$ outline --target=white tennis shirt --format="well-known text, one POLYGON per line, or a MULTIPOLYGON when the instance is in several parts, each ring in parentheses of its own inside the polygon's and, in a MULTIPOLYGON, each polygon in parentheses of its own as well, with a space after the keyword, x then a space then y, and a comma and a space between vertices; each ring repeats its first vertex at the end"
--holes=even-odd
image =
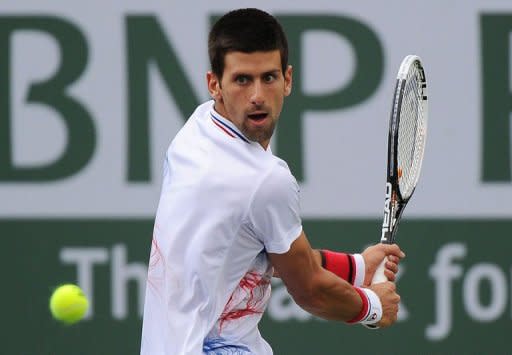
POLYGON ((212 100, 199 106, 173 140, 166 154, 163 183, 155 224, 148 273, 142 331, 141 354, 149 355, 214 354, 273 354, 270 346, 260 335, 258 325, 270 296, 270 280, 273 271, 265 252, 286 253, 303 228, 299 214, 299 188, 286 163, 272 154, 270 147, 265 151, 259 143, 249 141, 231 122, 214 111, 212 100))

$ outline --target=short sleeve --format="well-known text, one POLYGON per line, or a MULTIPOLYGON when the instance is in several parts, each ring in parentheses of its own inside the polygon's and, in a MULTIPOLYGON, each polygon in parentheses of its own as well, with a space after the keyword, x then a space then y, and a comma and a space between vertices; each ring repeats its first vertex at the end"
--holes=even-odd
POLYGON ((284 162, 279 162, 265 177, 257 189, 253 197, 249 212, 249 221, 256 236, 264 245, 267 252, 282 254, 288 251, 292 243, 300 234, 302 230, 302 222, 300 216, 299 191, 299 187, 295 179, 284 162))

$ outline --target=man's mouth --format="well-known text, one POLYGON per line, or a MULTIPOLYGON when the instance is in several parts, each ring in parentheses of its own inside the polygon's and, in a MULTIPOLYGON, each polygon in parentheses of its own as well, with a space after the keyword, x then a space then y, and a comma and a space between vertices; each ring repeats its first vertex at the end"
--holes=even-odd
POLYGON ((257 112, 259 113, 254 113, 248 114, 248 118, 255 121, 261 121, 268 117, 268 113, 264 112, 257 112))

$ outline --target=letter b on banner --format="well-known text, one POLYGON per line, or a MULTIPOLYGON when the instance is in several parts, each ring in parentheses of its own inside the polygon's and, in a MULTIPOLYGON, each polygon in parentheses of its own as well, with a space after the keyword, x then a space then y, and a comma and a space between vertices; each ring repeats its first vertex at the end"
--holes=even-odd
MULTIPOLYGON (((68 87, 80 77, 86 67, 88 50, 85 38, 79 30, 72 24, 56 17, 0 17, 0 173, 0 181, 49 181, 67 177, 77 172, 89 161, 93 154, 95 145, 95 132, 93 122, 90 115, 82 104, 67 91, 68 87), (67 145, 63 153, 54 161, 44 166, 16 166, 13 160, 11 128, 12 117, 11 102, 11 39, 16 31, 35 31, 44 33, 53 37, 56 41, 60 50, 60 66, 54 75, 46 80, 31 84, 28 89, 26 101, 33 104, 44 105, 53 109, 59 114, 67 129, 67 145)), ((37 53, 34 53, 34 63, 37 64, 37 53)))

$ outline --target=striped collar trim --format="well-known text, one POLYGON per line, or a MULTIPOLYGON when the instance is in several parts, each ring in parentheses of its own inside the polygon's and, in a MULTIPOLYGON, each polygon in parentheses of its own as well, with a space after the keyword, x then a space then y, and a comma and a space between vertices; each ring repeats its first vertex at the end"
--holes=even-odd
POLYGON ((241 133, 226 122, 227 120, 220 116, 219 117, 212 111, 211 110, 210 115, 212 120, 215 125, 225 132, 225 133, 234 138, 239 138, 245 142, 250 144, 250 141, 241 134, 241 133))

